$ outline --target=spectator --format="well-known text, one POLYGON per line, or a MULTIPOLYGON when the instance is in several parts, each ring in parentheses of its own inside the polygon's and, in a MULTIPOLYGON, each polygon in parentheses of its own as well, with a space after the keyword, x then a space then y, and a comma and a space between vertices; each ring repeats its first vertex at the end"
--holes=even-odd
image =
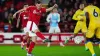
POLYGON ((13 14, 11 13, 9 13, 8 18, 9 23, 12 25, 13 19, 12 15, 13 17, 13 14))
POLYGON ((24 4, 21 0, 20 3, 19 1, 17 5, 16 6, 17 11, 18 10, 22 8, 24 4))
POLYGON ((59 8, 63 10, 64 6, 63 4, 64 0, 59 0, 58 3, 59 8))
POLYGON ((48 7, 52 7, 56 2, 56 0, 50 0, 48 4, 48 7))
POLYGON ((7 20, 8 16, 9 12, 8 13, 8 8, 6 7, 5 6, 3 11, 2 15, 3 13, 3 18, 4 22, 8 23, 8 18, 7 20))
POLYGON ((66 16, 66 20, 69 24, 74 22, 72 20, 73 12, 71 9, 68 13, 67 18, 66 16))
POLYGON ((72 25, 74 24, 70 25, 69 31, 70 30, 69 32, 73 32, 74 30, 74 25, 72 25))
POLYGON ((16 11, 15 7, 14 9, 14 4, 11 4, 10 8, 8 9, 9 13, 13 13, 13 15, 16 11))
POLYGON ((70 32, 69 29, 68 25, 66 24, 64 27, 64 31, 62 32, 70 32))

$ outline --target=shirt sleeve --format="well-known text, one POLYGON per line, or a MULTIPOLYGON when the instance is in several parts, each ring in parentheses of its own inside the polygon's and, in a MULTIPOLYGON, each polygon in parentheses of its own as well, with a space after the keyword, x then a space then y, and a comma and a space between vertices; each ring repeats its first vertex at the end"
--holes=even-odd
POLYGON ((58 14, 58 22, 60 22, 60 14, 58 14))
POLYGON ((50 13, 47 17, 46 21, 49 22, 50 22, 51 15, 50 13))
POLYGON ((42 8, 42 13, 46 13, 46 8, 42 8))
POLYGON ((79 16, 78 18, 80 12, 77 10, 73 16, 73 18, 71 19, 76 20, 80 20, 79 16))

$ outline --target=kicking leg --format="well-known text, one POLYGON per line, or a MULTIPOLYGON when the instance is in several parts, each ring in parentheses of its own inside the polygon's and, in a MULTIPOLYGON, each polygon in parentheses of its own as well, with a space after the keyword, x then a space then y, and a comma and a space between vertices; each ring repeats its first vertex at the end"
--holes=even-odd
POLYGON ((37 37, 32 37, 32 41, 30 43, 28 51, 27 56, 29 55, 32 56, 32 50, 34 50, 35 45, 37 37))

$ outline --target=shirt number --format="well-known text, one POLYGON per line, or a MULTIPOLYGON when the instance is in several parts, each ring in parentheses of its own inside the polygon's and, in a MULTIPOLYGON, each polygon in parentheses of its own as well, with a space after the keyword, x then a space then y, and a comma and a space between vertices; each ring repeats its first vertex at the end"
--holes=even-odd
POLYGON ((98 17, 98 14, 95 10, 94 8, 93 15, 96 17, 98 17))

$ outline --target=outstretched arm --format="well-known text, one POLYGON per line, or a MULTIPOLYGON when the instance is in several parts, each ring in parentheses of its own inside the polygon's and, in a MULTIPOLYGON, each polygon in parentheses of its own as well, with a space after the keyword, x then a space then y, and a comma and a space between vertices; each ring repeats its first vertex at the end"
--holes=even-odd
POLYGON ((47 21, 49 24, 51 15, 50 13, 47 17, 46 21, 47 21))
POLYGON ((55 5, 47 9, 46 8, 46 12, 48 12, 52 10, 53 9, 58 6, 56 3, 55 5))
POLYGON ((60 14, 58 14, 58 22, 60 22, 60 14))
POLYGON ((19 10, 15 13, 13 14, 13 18, 16 18, 17 13, 19 13, 25 10, 26 9, 23 9, 19 10))
POLYGON ((20 21, 20 17, 21 13, 20 12, 17 20, 16 28, 17 27, 18 29, 20 21))

